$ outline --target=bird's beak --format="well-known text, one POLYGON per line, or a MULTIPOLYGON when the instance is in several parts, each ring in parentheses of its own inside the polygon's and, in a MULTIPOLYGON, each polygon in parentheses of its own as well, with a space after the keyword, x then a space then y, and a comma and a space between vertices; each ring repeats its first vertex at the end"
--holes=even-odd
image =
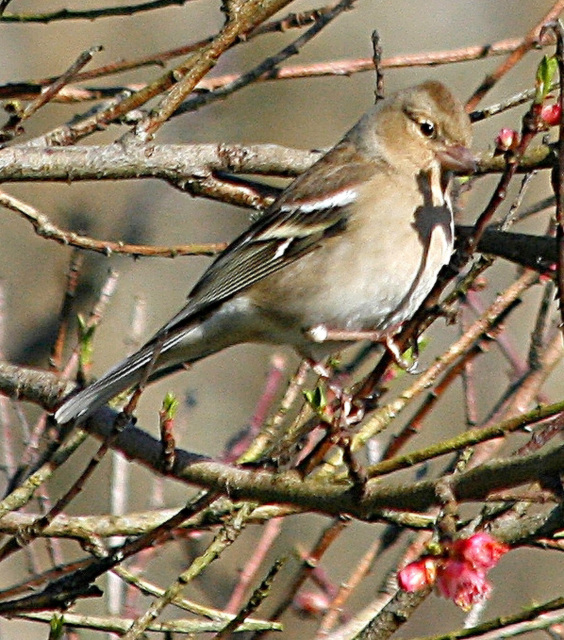
POLYGON ((462 145, 458 144, 448 146, 438 152, 438 158, 441 165, 444 170, 452 171, 463 174, 470 174, 476 171, 477 167, 476 161, 470 149, 462 145))

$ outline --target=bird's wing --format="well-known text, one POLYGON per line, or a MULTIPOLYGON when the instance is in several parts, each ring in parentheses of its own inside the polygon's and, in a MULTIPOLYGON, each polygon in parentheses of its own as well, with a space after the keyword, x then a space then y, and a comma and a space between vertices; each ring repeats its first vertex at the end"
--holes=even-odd
POLYGON ((377 172, 379 168, 362 156, 348 143, 342 142, 324 156, 309 170, 296 179, 252 226, 232 242, 226 249, 208 268, 190 293, 187 305, 160 330, 157 335, 171 330, 229 298, 316 248, 323 237, 340 233, 346 227, 350 204, 356 199, 358 188, 377 172), (337 162, 333 154, 340 154, 337 162))

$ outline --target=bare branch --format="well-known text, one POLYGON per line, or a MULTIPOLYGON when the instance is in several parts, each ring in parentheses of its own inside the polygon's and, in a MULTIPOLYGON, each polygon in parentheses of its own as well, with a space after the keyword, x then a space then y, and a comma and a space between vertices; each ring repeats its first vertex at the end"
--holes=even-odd
POLYGON ((55 21, 74 20, 93 20, 106 17, 126 16, 167 7, 172 6, 181 6, 192 0, 150 0, 150 1, 123 6, 109 7, 99 9, 81 10, 75 10, 63 9, 49 13, 7 14, 0 14, 0 22, 13 23, 42 23, 44 24, 55 21))

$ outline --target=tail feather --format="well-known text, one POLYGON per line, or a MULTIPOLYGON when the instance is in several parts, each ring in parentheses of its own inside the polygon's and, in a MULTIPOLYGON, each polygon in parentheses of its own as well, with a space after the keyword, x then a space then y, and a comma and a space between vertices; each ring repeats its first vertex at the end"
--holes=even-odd
POLYGON ((71 421, 83 422, 89 415, 120 393, 139 382, 145 373, 147 367, 151 365, 149 381, 175 370, 183 363, 192 363, 210 354, 248 338, 248 313, 246 304, 228 304, 216 310, 207 317, 198 317, 192 325, 185 323, 168 333, 161 331, 146 345, 111 369, 97 381, 66 400, 54 414, 55 420, 60 424, 65 424, 71 421), (240 316, 242 311, 245 320, 244 324, 240 316), (157 351, 156 361, 151 363, 157 351))
POLYGON ((145 367, 150 363, 155 345, 151 345, 144 348, 121 362, 110 370, 101 378, 64 402, 54 414, 55 420, 60 424, 65 424, 74 420, 82 423, 90 414, 116 396, 141 380, 145 367))

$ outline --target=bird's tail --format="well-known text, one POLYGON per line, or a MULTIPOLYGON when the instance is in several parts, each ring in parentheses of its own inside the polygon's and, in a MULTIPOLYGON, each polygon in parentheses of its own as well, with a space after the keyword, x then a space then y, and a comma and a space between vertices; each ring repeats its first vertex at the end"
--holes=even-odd
POLYGON ((146 345, 111 369, 97 381, 63 402, 54 415, 56 421, 60 424, 65 424, 71 421, 83 422, 87 417, 118 394, 139 383, 147 375, 149 381, 177 370, 185 364, 189 364, 229 346, 245 340, 248 335, 248 307, 244 305, 234 305, 226 304, 210 313, 207 317, 197 317, 192 321, 183 311, 160 331, 146 345))
POLYGON ((127 358, 111 369, 98 380, 64 402, 54 414, 55 420, 60 424, 65 424, 71 421, 83 422, 92 413, 117 395, 141 381, 146 370, 151 364, 155 350, 155 344, 150 344, 127 358))

